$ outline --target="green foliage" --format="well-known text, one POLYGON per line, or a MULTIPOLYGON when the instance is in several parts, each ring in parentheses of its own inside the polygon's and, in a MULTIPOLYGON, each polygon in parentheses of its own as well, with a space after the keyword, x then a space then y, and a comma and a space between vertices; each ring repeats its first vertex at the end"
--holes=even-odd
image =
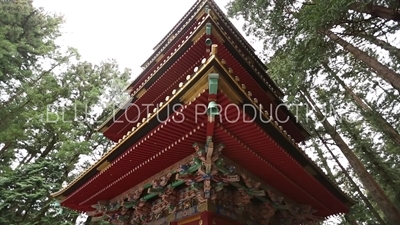
MULTIPOLYGON (((49 195, 49 193, 53 192, 60 188, 63 181, 63 172, 59 167, 62 162, 53 162, 45 160, 39 160, 36 162, 12 171, 0 180, 0 195, 3 197, 0 206, 0 210, 2 217, 0 217, 0 224, 49 224, 61 218, 56 218, 58 210, 52 204, 53 201, 49 195)), ((71 217, 71 215, 66 215, 67 217, 71 217)))
MULTIPOLYGON (((381 68, 399 74, 399 42, 391 41, 400 34, 398 21, 385 19, 398 6, 392 5, 393 1, 374 1, 336 0, 327 2, 320 0, 300 1, 259 0, 255 1, 233 0, 227 5, 229 16, 245 19, 244 30, 264 43, 264 50, 269 74, 285 92, 288 104, 307 104, 300 93, 307 91, 339 134, 344 137, 347 143, 390 198, 398 207, 399 185, 399 163, 400 145, 395 139, 400 137, 399 122, 400 111, 399 100, 399 91, 382 78, 382 73, 372 68, 371 62, 362 61, 367 56, 381 64, 381 68), (358 54, 344 47, 327 35, 326 31, 332 32, 343 40, 347 47, 351 45, 362 52, 358 54), (383 10, 387 9, 386 14, 370 13, 375 6, 383 10)), ((378 219, 370 210, 343 173, 336 165, 335 161, 326 154, 327 149, 314 142, 309 145, 308 152, 313 152, 317 161, 358 203, 352 210, 351 215, 342 218, 343 224, 358 221, 359 223, 376 224, 378 219)), ((326 135, 320 120, 307 108, 301 115, 301 121, 311 130, 317 130, 335 151, 336 157, 341 158, 340 147, 326 135)), ((356 182, 367 196, 378 212, 383 217, 382 210, 367 193, 368 187, 356 182)), ((354 168, 349 167, 345 170, 356 180, 359 175, 351 173, 354 168)), ((342 158, 340 162, 347 163, 342 158)))
POLYGON ((115 61, 109 60, 96 65, 80 61, 76 49, 57 46, 54 41, 61 35, 59 28, 63 22, 62 17, 49 14, 42 10, 33 7, 30 0, 0 1, 0 124, 2 128, 0 134, 0 224, 22 224, 26 225, 41 224, 74 224, 79 214, 66 209, 61 210, 50 196, 50 193, 57 191, 67 182, 71 181, 89 162, 103 154, 111 143, 95 130, 100 121, 113 110, 113 103, 120 97, 118 93, 108 88, 110 83, 122 84, 129 79, 130 70, 121 70, 115 61))

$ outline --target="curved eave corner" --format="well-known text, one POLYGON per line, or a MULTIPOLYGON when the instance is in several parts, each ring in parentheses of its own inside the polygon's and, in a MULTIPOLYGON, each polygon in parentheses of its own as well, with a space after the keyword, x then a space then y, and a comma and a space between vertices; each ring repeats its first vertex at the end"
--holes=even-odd
POLYGON ((74 187, 79 181, 81 181, 86 178, 89 179, 94 176, 92 176, 88 177, 89 173, 95 169, 97 172, 101 172, 103 169, 107 168, 110 164, 110 163, 107 159, 107 157, 119 147, 119 145, 115 145, 115 147, 110 150, 110 151, 94 164, 82 173, 65 187, 58 191, 54 193, 51 193, 50 196, 60 201, 61 202, 68 196, 64 195, 67 191, 74 187))

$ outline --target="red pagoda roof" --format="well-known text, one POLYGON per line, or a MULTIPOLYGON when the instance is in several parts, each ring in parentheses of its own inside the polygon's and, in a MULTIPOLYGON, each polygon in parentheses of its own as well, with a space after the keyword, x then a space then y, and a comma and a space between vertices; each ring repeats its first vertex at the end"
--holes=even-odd
POLYGON ((248 90, 243 88, 239 80, 234 78, 226 67, 219 59, 213 56, 192 76, 184 83, 179 84, 165 103, 159 104, 160 108, 139 125, 94 165, 64 189, 54 194, 55 197, 63 196, 62 205, 83 212, 87 212, 93 210, 91 206, 102 200, 109 200, 137 185, 193 153, 192 149, 187 147, 194 142, 205 139, 207 114, 196 114, 196 107, 207 103, 205 74, 216 72, 223 76, 217 98, 224 112, 217 121, 214 137, 215 141, 227 145, 221 153, 294 201, 312 206, 317 211, 316 215, 324 217, 329 215, 348 212, 351 202, 323 173, 304 153, 282 128, 274 122, 268 123, 260 121, 270 119, 267 113, 246 108, 238 110, 234 107, 229 107, 233 102, 235 105, 250 104, 258 108, 254 98, 248 95, 248 90), (178 103, 181 107, 175 112, 169 115, 167 111, 174 108, 178 103), (234 123, 230 122, 239 117, 251 121, 238 120, 234 123), (185 122, 179 122, 179 116, 185 118, 185 122), (187 105, 180 105, 181 100, 185 101, 187 105), (166 121, 159 124, 159 119, 166 121), (256 118, 253 122, 250 118, 256 118))
POLYGON ((195 3, 196 9, 190 14, 186 15, 186 19, 174 36, 181 35, 168 43, 156 54, 151 57, 152 64, 148 67, 142 73, 131 86, 133 90, 131 98, 127 105, 132 105, 128 109, 122 108, 114 115, 109 118, 99 129, 111 140, 117 141, 124 135, 138 122, 144 117, 143 113, 145 109, 136 107, 143 102, 150 104, 165 98, 166 94, 170 92, 173 84, 184 80, 187 72, 192 70, 196 64, 207 54, 204 48, 204 41, 207 37, 204 33, 204 27, 205 23, 211 22, 215 28, 211 37, 212 41, 220 46, 223 59, 231 64, 234 71, 244 80, 249 80, 245 83, 259 94, 256 95, 264 105, 270 106, 271 110, 276 110, 280 112, 277 115, 281 118, 290 117, 290 121, 282 124, 298 143, 310 137, 308 133, 296 120, 293 114, 284 106, 282 108, 282 102, 279 98, 281 92, 264 71, 265 67, 248 47, 243 48, 247 43, 240 34, 230 23, 225 17, 213 1, 202 1, 202 5, 209 4, 217 13, 217 15, 211 16, 200 10, 199 2, 195 3), (154 59, 162 55, 157 62, 154 59))

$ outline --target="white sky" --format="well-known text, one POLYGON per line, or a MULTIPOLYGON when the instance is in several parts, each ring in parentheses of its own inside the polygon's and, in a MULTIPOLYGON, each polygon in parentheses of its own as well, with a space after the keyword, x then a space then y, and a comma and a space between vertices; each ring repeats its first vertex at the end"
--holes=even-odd
MULTIPOLYGON (((111 58, 116 59, 121 68, 128 67, 133 70, 133 76, 136 77, 141 71, 140 66, 150 57, 153 52, 153 48, 170 30, 190 8, 196 0, 88 0, 34 0, 34 5, 38 7, 42 7, 47 11, 63 14, 66 21, 63 27, 64 36, 60 39, 61 44, 73 47, 78 49, 83 59, 94 63, 111 58)), ((225 7, 230 0, 215 0, 222 10, 226 12, 225 7)), ((242 23, 239 21, 233 21, 236 27, 241 31, 242 23)))

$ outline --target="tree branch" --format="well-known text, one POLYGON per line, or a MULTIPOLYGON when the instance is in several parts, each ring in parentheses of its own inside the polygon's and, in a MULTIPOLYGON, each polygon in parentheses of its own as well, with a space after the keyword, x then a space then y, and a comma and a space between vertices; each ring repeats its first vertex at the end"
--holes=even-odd
POLYGON ((395 21, 400 22, 400 14, 398 9, 392 9, 381 6, 371 4, 373 3, 364 4, 360 2, 353 2, 355 3, 351 3, 348 7, 348 9, 356 11, 356 12, 368 14, 374 17, 378 17, 383 19, 395 21))

